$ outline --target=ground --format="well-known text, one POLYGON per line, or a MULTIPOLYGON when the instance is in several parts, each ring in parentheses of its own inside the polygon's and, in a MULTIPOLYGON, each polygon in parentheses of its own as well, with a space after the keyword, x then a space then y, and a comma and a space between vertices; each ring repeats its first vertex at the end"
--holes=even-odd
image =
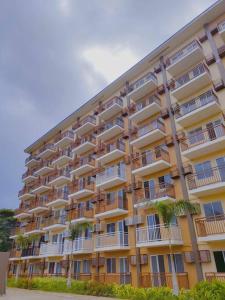
POLYGON ((7 293, 6 295, 2 297, 0 295, 0 299, 5 300, 65 300, 69 299, 80 300, 112 300, 112 298, 101 297, 89 296, 85 296, 72 294, 58 293, 54 293, 38 291, 33 291, 20 289, 14 288, 9 288, 7 289, 7 293))

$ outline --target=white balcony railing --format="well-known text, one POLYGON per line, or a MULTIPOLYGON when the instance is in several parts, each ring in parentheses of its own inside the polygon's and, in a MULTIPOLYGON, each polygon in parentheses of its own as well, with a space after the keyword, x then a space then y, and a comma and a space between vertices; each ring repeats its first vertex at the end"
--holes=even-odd
POLYGON ((168 227, 163 224, 161 225, 154 226, 150 227, 147 227, 137 228, 136 231, 137 244, 141 245, 142 244, 146 244, 146 243, 150 245, 159 242, 163 242, 167 244, 171 243, 172 244, 176 244, 176 243, 180 244, 182 242, 182 238, 181 231, 178 225, 170 225, 170 229, 169 231, 168 227))
POLYGON ((81 237, 74 240, 75 241, 67 240, 65 241, 64 248, 64 254, 77 253, 91 253, 93 250, 93 239, 91 238, 87 238, 81 237))
POLYGON ((63 255, 64 244, 62 243, 42 243, 40 247, 40 256, 52 256, 63 255))
POLYGON ((113 180, 119 178, 123 180, 127 179, 126 178, 125 169, 125 167, 115 166, 108 168, 104 171, 96 176, 96 185, 100 185, 111 180, 113 180))
POLYGON ((95 241, 95 249, 98 250, 103 249, 108 250, 128 248, 129 246, 128 233, 117 231, 117 232, 101 234, 97 235, 95 241))

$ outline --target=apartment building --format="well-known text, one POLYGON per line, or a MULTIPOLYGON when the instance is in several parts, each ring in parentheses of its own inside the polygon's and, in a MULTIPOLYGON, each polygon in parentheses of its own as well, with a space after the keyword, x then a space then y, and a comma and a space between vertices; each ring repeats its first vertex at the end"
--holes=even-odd
POLYGON ((186 288, 194 286, 199 280, 217 278, 225 281, 225 123, 224 119, 225 103, 225 1, 217 1, 214 5, 193 20, 102 91, 24 150, 29 155, 25 162, 27 170, 22 176, 24 185, 19 194, 20 205, 16 212, 18 223, 12 236, 15 241, 19 234, 37 236, 25 249, 21 249, 15 242, 11 253, 9 275, 67 276, 70 253, 73 257, 73 278, 81 280, 96 280, 102 282, 129 283, 135 286, 151 286, 172 285, 169 247, 171 243, 179 287, 186 288), (153 204, 158 201, 170 202, 185 199, 197 204, 199 209, 189 215, 181 214, 174 216, 170 238, 161 218, 156 211, 153 204), (90 221, 93 229, 87 229, 72 243, 68 238, 68 225, 90 221))

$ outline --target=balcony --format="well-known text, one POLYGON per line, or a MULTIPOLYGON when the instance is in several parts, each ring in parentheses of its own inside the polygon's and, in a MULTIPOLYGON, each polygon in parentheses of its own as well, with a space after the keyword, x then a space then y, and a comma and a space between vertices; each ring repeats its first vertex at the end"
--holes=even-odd
POLYGON ((81 136, 92 130, 96 127, 96 118, 93 116, 87 116, 82 120, 77 122, 73 127, 74 132, 79 136, 81 136))
POLYGON ((109 168, 108 168, 104 171, 96 176, 96 186, 97 188, 108 189, 126 182, 125 166, 122 168, 118 166, 114 166, 109 168))
POLYGON ((104 165, 119 159, 125 156, 125 149, 126 147, 124 141, 119 139, 115 141, 107 144, 103 144, 100 146, 101 148, 98 154, 98 156, 96 160, 98 162, 102 165, 104 165))
POLYGON ((150 227, 146 227, 138 228, 136 229, 136 233, 137 247, 154 247, 169 246, 170 244, 174 246, 177 245, 182 245, 183 243, 180 227, 176 225, 171 225, 170 228, 170 232, 168 229, 164 224, 161 224, 156 226, 150 227))
POLYGON ((33 257, 37 258, 39 256, 39 252, 40 248, 35 246, 29 247, 22 250, 12 249, 10 252, 10 258, 33 258, 33 257))
POLYGON ((68 216, 68 221, 72 223, 79 223, 92 222, 94 217, 94 212, 92 208, 86 209, 88 208, 82 207, 80 208, 76 207, 69 211, 68 216))
POLYGON ((205 87, 211 83, 211 78, 208 69, 205 65, 201 63, 185 74, 175 80, 174 85, 171 89, 171 95, 175 97, 178 100, 185 98, 194 94, 205 87))
POLYGON ((46 218, 45 219, 43 223, 43 229, 44 231, 57 230, 62 230, 66 228, 66 216, 64 215, 58 217, 53 215, 53 216, 46 218))
POLYGON ((194 123, 204 121, 202 120, 207 119, 216 114, 220 112, 221 112, 221 108, 216 97, 211 90, 193 99, 180 105, 176 105, 174 109, 176 121, 178 124, 184 127, 186 126, 190 126, 194 123))
POLYGON ((167 60, 167 71, 174 77, 178 75, 187 69, 188 69, 202 61, 204 58, 202 48, 198 41, 195 40, 190 43, 177 52, 167 60))
POLYGON ((52 165, 52 161, 50 160, 48 161, 41 161, 41 162, 35 171, 35 173, 34 174, 38 176, 44 176, 53 171, 54 169, 52 165))
POLYGON ((168 202, 175 201, 175 193, 174 186, 171 184, 160 184, 162 185, 158 185, 153 189, 140 189, 135 191, 135 201, 134 208, 150 207, 150 206, 155 204, 155 203, 163 201, 164 202, 168 202))
POLYGON ((28 170, 22 175, 22 179, 25 184, 27 184, 37 179, 37 175, 36 177, 33 170, 28 170))
MULTIPOLYGON (((172 277, 172 273, 142 273, 141 276, 141 287, 147 288, 154 287, 168 287, 171 289, 173 288, 172 277)), ((180 289, 189 289, 189 286, 188 273, 176 273, 177 280, 179 288, 180 289)))
POLYGON ((109 140, 118 135, 124 131, 124 122, 122 118, 118 117, 117 118, 111 121, 101 125, 101 127, 98 134, 97 138, 103 141, 109 140))
POLYGON ((149 73, 142 77, 132 84, 130 86, 131 91, 128 94, 133 101, 135 101, 141 98, 147 94, 153 91, 157 88, 158 84, 157 77, 151 72, 149 72, 149 73))
POLYGON ((75 241, 66 240, 64 246, 64 255, 77 254, 84 254, 93 253, 93 239, 91 238, 87 238, 81 237, 74 240, 75 241))
POLYGON ((93 156, 91 155, 85 157, 81 157, 77 166, 75 166, 74 170, 71 170, 71 175, 74 176, 78 176, 78 177, 88 173, 94 170, 95 168, 95 160, 93 156))
POLYGON ((21 201, 24 201, 30 199, 35 198, 35 194, 33 194, 32 187, 28 187, 26 186, 21 190, 19 191, 18 196, 21 201))
POLYGON ((224 149, 225 145, 225 129, 223 124, 221 124, 214 126, 210 126, 205 130, 200 131, 200 129, 197 133, 193 134, 190 134, 189 137, 186 137, 180 141, 182 153, 186 158, 191 159, 195 159, 214 152, 219 151, 224 149))
POLYGON ((15 218, 18 219, 22 219, 31 217, 31 214, 28 212, 29 208, 28 206, 26 207, 21 206, 20 208, 15 210, 15 218))
POLYGON ((95 213, 95 218, 103 219, 105 218, 109 218, 117 216, 120 216, 128 213, 128 206, 127 199, 118 195, 114 198, 116 199, 109 199, 111 200, 106 199, 102 201, 98 201, 96 204, 95 213))
POLYGON ((100 113, 98 114, 99 118, 104 119, 102 120, 107 120, 121 112, 123 109, 123 101, 122 99, 118 97, 113 97, 115 98, 111 99, 102 105, 100 113))
POLYGON ((58 256, 63 256, 63 251, 64 245, 61 243, 42 243, 40 247, 40 255, 41 257, 58 256))
POLYGON ((54 144, 46 144, 40 149, 39 154, 39 158, 44 159, 48 158, 50 156, 55 153, 56 153, 56 150, 54 144))
POLYGON ((86 197, 91 196, 95 193, 95 184, 92 180, 92 182, 88 182, 87 180, 82 181, 82 179, 79 183, 74 185, 70 190, 69 199, 81 199, 86 197))
POLYGON ((225 166, 221 166, 220 168, 216 167, 217 168, 211 168, 195 174, 191 174, 187 175, 187 181, 189 189, 189 193, 198 196, 206 196, 218 193, 221 193, 225 191, 225 166))
POLYGON ((52 188, 48 185, 49 183, 49 178, 47 177, 45 178, 41 178, 41 179, 39 178, 35 185, 34 184, 32 192, 36 194, 40 194, 48 191, 52 188))
POLYGON ((59 186, 70 183, 71 181, 70 170, 63 169, 59 169, 61 170, 58 170, 57 174, 50 176, 49 177, 49 185, 52 186, 59 186))
POLYGON ((211 282, 212 281, 216 281, 214 280, 225 282, 225 272, 218 273, 214 272, 209 272, 205 273, 205 276, 206 280, 211 282))
POLYGON ((218 29, 219 33, 223 40, 224 42, 225 40, 225 21, 224 21, 219 24, 218 25, 218 29))
POLYGON ((218 216, 201 218, 195 219, 195 222, 198 239, 199 242, 207 242, 224 241, 225 239, 225 215, 220 215, 218 216))
POLYGON ((73 131, 69 130, 66 131, 62 133, 58 136, 57 137, 55 140, 55 147, 62 148, 70 145, 74 140, 74 135, 73 131))
POLYGON ((57 152, 59 153, 57 153, 55 158, 52 162, 52 165, 55 167, 61 167, 66 164, 67 164, 71 161, 73 160, 72 155, 72 153, 70 149, 66 149, 62 150, 57 152))
POLYGON ((33 167, 38 164, 39 160, 36 156, 31 155, 25 159, 25 166, 29 168, 32 167, 33 167))
POLYGON ((167 151, 162 148, 155 150, 154 151, 150 150, 144 152, 136 157, 133 162, 134 169, 132 170, 132 174, 140 176, 145 176, 167 169, 171 167, 168 150, 167 151))
POLYGON ((155 142, 165 137, 166 135, 165 131, 165 127, 164 123, 160 120, 154 120, 149 124, 138 128, 134 134, 130 143, 133 146, 137 148, 142 148, 155 142))
POLYGON ((23 235, 36 235, 44 233, 41 227, 42 224, 40 222, 34 221, 29 223, 23 228, 22 232, 25 234, 23 235))
POLYGON ((72 148, 72 153, 74 153, 74 155, 83 155, 81 154, 86 153, 91 150, 95 149, 96 145, 96 139, 94 135, 90 135, 85 137, 84 137, 80 139, 80 138, 76 140, 72 148))
POLYGON ((68 203, 68 193, 63 189, 59 189, 54 191, 52 197, 50 197, 50 198, 46 204, 47 207, 54 207, 52 208, 65 205, 68 203))
POLYGON ((94 250, 95 252, 121 250, 128 250, 130 249, 129 244, 128 233, 122 232, 116 231, 118 232, 100 234, 95 237, 95 248, 94 250))
POLYGON ((156 96, 154 95, 137 103, 134 107, 134 109, 132 113, 129 117, 130 120, 137 123, 141 122, 146 119, 149 118, 157 113, 159 113, 161 110, 161 103, 160 99, 156 96))
POLYGON ((46 211, 48 211, 48 208, 46 207, 47 199, 43 197, 39 196, 41 197, 39 197, 34 200, 30 202, 29 211, 27 211, 31 214, 36 214, 46 211))

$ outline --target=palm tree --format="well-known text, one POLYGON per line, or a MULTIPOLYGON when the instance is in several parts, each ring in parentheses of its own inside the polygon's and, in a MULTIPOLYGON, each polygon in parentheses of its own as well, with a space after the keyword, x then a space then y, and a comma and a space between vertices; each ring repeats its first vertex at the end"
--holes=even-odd
POLYGON ((72 269, 73 248, 74 240, 79 238, 83 232, 87 230, 92 228, 92 224, 88 222, 84 222, 82 223, 71 224, 70 222, 69 229, 69 234, 68 238, 71 242, 71 251, 69 257, 69 266, 67 280, 67 287, 69 288, 71 287, 72 269))
POLYGON ((186 214, 187 212, 192 213, 196 211, 196 205, 193 204, 188 201, 184 200, 178 200, 178 201, 167 203, 161 202, 157 202, 154 206, 158 213, 161 217, 168 232, 170 257, 171 265, 172 281, 173 289, 173 293, 176 295, 180 294, 179 293, 179 287, 176 274, 174 261, 174 257, 172 252, 172 248, 171 239, 172 239, 171 232, 171 228, 173 217, 182 214, 186 214))

